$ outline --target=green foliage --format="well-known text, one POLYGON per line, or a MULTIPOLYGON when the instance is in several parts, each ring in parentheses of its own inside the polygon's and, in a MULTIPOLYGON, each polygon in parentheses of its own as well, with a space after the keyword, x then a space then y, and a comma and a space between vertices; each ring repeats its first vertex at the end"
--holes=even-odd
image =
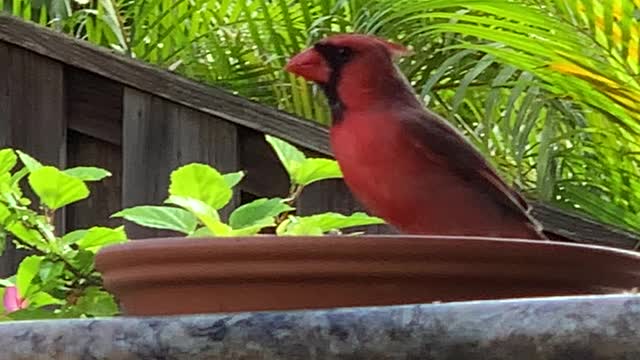
MULTIPOLYGON (((634 0, 386 0, 352 1, 324 0, 268 1, 153 0, 137 1, 4 1, 4 9, 20 16, 197 80, 225 88, 237 94, 327 125, 330 116, 324 98, 306 82, 281 70, 290 56, 326 34, 353 31, 376 34, 413 46, 416 55, 400 60, 399 65, 427 105, 461 129, 511 183, 534 199, 581 212, 600 220, 640 232, 638 163, 639 85, 640 25, 636 16, 640 3, 634 0)), ((293 182, 307 183, 302 169, 293 182)), ((322 170, 330 177, 336 174, 335 168, 322 170)))
POLYGON ((103 247, 128 240, 123 227, 114 228, 96 227, 78 230, 59 236, 55 234, 54 214, 63 207, 85 199, 90 194, 85 181, 97 181, 111 175, 106 170, 88 167, 60 170, 52 166, 44 165, 26 153, 11 149, 0 149, 0 243, 3 249, 7 240, 12 240, 17 248, 28 250, 32 254, 21 261, 15 275, 0 281, 5 309, 2 320, 11 320, 112 315, 118 313, 114 298, 103 289, 101 275, 94 270, 94 254, 103 247), (34 203, 23 194, 22 187, 28 184, 38 201, 34 203))
POLYGON ((138 206, 126 209, 111 215, 114 217, 120 217, 147 227, 153 228, 170 230, 186 234, 190 234, 195 230, 197 222, 196 218, 191 212, 178 208, 163 206, 138 206))
POLYGON ((80 200, 84 199, 89 196, 89 189, 83 181, 73 176, 67 174, 51 166, 44 166, 30 172, 28 179, 30 186, 38 196, 40 200, 45 205, 51 210, 55 210, 80 200))
POLYGON ((228 223, 223 222, 217 210, 226 206, 232 197, 232 188, 241 181, 243 172, 221 175, 216 169, 204 164, 194 163, 185 165, 172 172, 168 198, 165 202, 166 206, 139 206, 123 210, 111 216, 122 217, 139 225, 181 232, 189 237, 218 236, 244 236, 257 234, 270 229, 276 229, 278 235, 320 235, 330 232, 337 232, 344 228, 384 223, 381 219, 358 213, 347 216, 330 212, 311 216, 294 216, 295 203, 306 185, 325 179, 342 177, 336 160, 308 158, 294 146, 282 140, 266 135, 265 139, 271 145, 291 179, 290 193, 286 199, 281 198, 259 199, 236 208, 230 215, 228 223))
MULTIPOLYGON (((17 247, 29 250, 34 254, 23 259, 15 275, 0 281, 0 294, 3 298, 4 312, 0 319, 9 320, 109 316, 118 315, 119 309, 113 296, 103 289, 101 277, 94 267, 94 256, 103 247, 128 241, 123 227, 111 228, 98 226, 87 229, 79 229, 60 236, 55 235, 54 217, 57 210, 86 198, 90 194, 85 182, 101 180, 111 175, 107 170, 91 167, 79 167, 63 170, 43 164, 25 153, 3 148, 0 152, 0 232, 3 240, 11 236, 17 247), (31 201, 24 197, 19 183, 25 179, 37 197, 40 212, 30 208, 31 201), (19 158, 23 167, 15 172, 19 158)), ((219 217, 218 210, 226 206, 232 197, 232 189, 244 178, 244 172, 240 171, 222 175, 212 166, 196 163, 188 164, 173 171, 165 205, 145 205, 124 209, 112 215, 147 227, 176 231, 189 237, 220 236, 245 236, 257 234, 268 229, 275 229, 278 235, 320 235, 350 227, 383 223, 381 219, 358 213, 348 216, 332 213, 304 216, 293 215, 295 201, 306 185, 325 179, 341 177, 335 160, 306 158, 299 150, 284 141, 266 136, 293 180, 289 198, 259 199, 239 207, 231 213, 228 225, 219 217)))
POLYGON ((94 167, 76 167, 68 169, 62 171, 66 174, 77 178, 83 181, 98 181, 102 180, 107 177, 111 176, 110 172, 103 169, 98 168, 94 167))
POLYGON ((280 139, 267 135, 266 140, 272 147, 286 170, 293 185, 302 186, 306 186, 317 181, 334 178, 341 178, 342 174, 337 162, 331 159, 308 158, 299 150, 290 144, 280 139))
POLYGON ((231 187, 228 184, 229 180, 226 180, 216 169, 204 164, 193 163, 182 167, 171 173, 171 183, 169 189, 170 195, 197 199, 216 210, 221 208, 231 199, 232 195, 231 187))

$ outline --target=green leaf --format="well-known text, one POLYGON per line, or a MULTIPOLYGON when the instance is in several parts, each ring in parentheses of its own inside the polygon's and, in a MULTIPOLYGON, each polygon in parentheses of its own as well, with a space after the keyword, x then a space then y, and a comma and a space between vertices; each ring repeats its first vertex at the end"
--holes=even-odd
POLYGON ((128 240, 123 226, 119 227, 114 229, 106 227, 93 227, 89 229, 81 239, 77 241, 77 245, 81 248, 95 253, 105 246, 125 242, 128 240))
POLYGON ((169 194, 175 196, 196 199, 216 209, 220 209, 228 203, 232 196, 232 190, 223 176, 216 170, 210 166, 203 164, 193 163, 181 167, 171 173, 171 183, 169 189, 169 194))
POLYGON ((4 287, 8 287, 15 286, 15 276, 5 279, 0 279, 0 286, 4 287))
POLYGON ((18 155, 21 161, 27 169, 31 172, 42 167, 43 165, 38 161, 29 155, 19 150, 15 150, 18 155))
POLYGON ((87 198, 89 195, 89 190, 83 181, 67 174, 51 166, 44 166, 32 171, 28 178, 29 183, 34 192, 38 195, 39 199, 50 209, 55 210, 80 200, 87 198))
POLYGON ((45 292, 40 291, 33 294, 27 298, 29 306, 30 307, 36 308, 49 305, 60 304, 64 304, 65 302, 64 300, 58 299, 49 294, 45 292))
POLYGON ((228 186, 231 188, 235 187, 240 181, 244 178, 245 174, 242 170, 237 172, 229 173, 223 175, 223 177, 228 186))
POLYGON ((294 208, 285 203, 283 199, 277 198, 270 199, 258 199, 239 207, 232 212, 229 218, 229 225, 234 229, 239 229, 255 225, 259 223, 269 226, 269 222, 273 222, 273 218, 284 212, 294 210, 294 208))
POLYGON ((314 182, 327 179, 338 178, 342 178, 342 173, 338 164, 337 161, 331 159, 313 158, 308 158, 301 163, 296 172, 295 178, 293 180, 294 184, 304 185, 308 185, 314 182))
POLYGON ((45 241, 41 234, 37 231, 33 229, 28 228, 21 222, 12 222, 11 224, 7 225, 6 229, 12 234, 22 241, 26 244, 36 248, 40 250, 45 251, 49 249, 49 245, 45 241))
POLYGON ((266 227, 276 226, 275 218, 271 217, 266 217, 256 221, 252 224, 241 228, 235 229, 231 231, 230 235, 235 236, 243 236, 254 235, 258 233, 266 227))
POLYGON ((3 231, 2 226, 9 217, 11 214, 11 212, 7 206, 2 203, 0 203, 0 231, 3 231))
POLYGON ((61 245, 64 246, 74 244, 79 240, 83 238, 86 235, 87 231, 86 229, 80 229, 68 233, 63 236, 60 241, 61 245))
MULTIPOLYGON (((1 313, 0 311, 0 316, 1 316, 8 311, 7 310, 4 306, 4 301, 1 301, 0 304, 0 309, 2 309, 1 313)), ((5 287, 1 287, 0 290, 0 299, 4 299, 5 291, 6 293, 6 289, 5 287)), ((0 321, 4 320, 0 318, 0 321)))
POLYGON ((324 234, 323 229, 316 225, 311 222, 300 222, 298 217, 290 216, 289 218, 278 226, 276 233, 281 236, 284 235, 297 235, 316 236, 320 236, 324 234))
MULTIPOLYGON (((39 276, 43 284, 47 284, 54 281, 58 280, 62 276, 64 269, 65 264, 61 261, 57 261, 53 262, 53 261, 46 260, 41 263, 39 271, 39 276)), ((42 287, 47 287, 46 285, 42 287)))
POLYGON ((317 235, 319 230, 322 234, 332 230, 337 230, 350 227, 359 226, 379 224, 384 224, 384 220, 377 217, 370 216, 360 212, 347 216, 337 213, 330 212, 316 215, 300 217, 293 217, 291 222, 284 231, 283 234, 308 235, 317 235))
POLYGON ((20 297, 25 298, 29 294, 29 290, 33 279, 38 274, 43 257, 39 256, 32 255, 27 257, 21 261, 16 274, 16 286, 18 290, 20 297))
POLYGON ((197 223, 197 218, 190 212, 179 208, 164 206, 138 206, 124 209, 112 215, 112 217, 121 217, 127 220, 142 226, 153 228, 170 230, 188 234, 194 231, 197 223))
POLYGON ((212 207, 200 200, 186 197, 176 196, 171 196, 164 202, 179 206, 187 210, 197 217, 214 235, 219 236, 228 235, 231 231, 231 227, 221 222, 217 211, 212 207))
POLYGON ((107 170, 95 167, 75 167, 62 171, 66 174, 74 177, 79 179, 83 181, 99 181, 107 177, 110 177, 112 174, 107 170))
POLYGON ((112 295, 107 292, 96 287, 89 287, 79 299, 76 304, 77 309, 86 315, 100 317, 108 317, 116 315, 119 313, 118 307, 112 295))
POLYGON ((215 235, 205 226, 199 228, 189 235, 186 237, 190 238, 207 237, 211 237, 215 235))
POLYGON ((0 174, 9 173, 15 166, 17 162, 17 156, 12 149, 0 149, 0 174))
POLYGON ((6 315, 13 320, 38 320, 55 319, 58 317, 57 314, 51 311, 40 308, 33 309, 29 308, 25 309, 21 309, 6 315))
POLYGON ((69 260, 70 264, 82 274, 87 274, 94 270, 94 266, 95 254, 92 252, 84 249, 80 249, 76 251, 75 250, 73 258, 69 260))
POLYGON ((265 135, 265 139, 271 146, 280 160, 292 181, 297 178, 298 169, 306 159, 305 154, 290 144, 278 138, 269 135, 265 135))

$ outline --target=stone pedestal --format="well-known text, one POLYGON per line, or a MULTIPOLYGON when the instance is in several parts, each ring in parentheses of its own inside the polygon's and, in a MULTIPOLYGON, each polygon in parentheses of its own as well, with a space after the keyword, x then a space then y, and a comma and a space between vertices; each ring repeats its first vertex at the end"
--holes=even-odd
POLYGON ((246 313, 168 317, 92 319, 84 320, 28 321, 0 324, 0 359, 82 360, 87 359, 136 360, 168 359, 179 360, 222 359, 410 359, 466 360, 485 359, 549 360, 640 359, 640 297, 632 295, 578 297, 468 302, 363 308, 352 308, 312 311, 246 313))

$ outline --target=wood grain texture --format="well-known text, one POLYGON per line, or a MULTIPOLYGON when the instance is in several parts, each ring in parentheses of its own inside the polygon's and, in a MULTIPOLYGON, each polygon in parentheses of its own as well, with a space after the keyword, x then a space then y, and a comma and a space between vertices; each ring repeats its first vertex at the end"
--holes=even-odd
POLYGON ((112 173, 112 176, 97 182, 88 182, 87 184, 91 192, 90 197, 67 207, 66 216, 66 229, 70 231, 98 226, 116 227, 124 223, 119 219, 109 217, 122 208, 122 158, 121 147, 112 144, 71 130, 68 133, 68 167, 83 166, 96 166, 107 170, 112 173))
POLYGON ((239 128, 239 156, 241 169, 245 171, 246 175, 240 185, 241 189, 246 191, 259 197, 286 197, 289 190, 289 179, 287 174, 271 147, 266 141, 263 134, 257 131, 246 128, 239 128))
POLYGON ((69 128, 89 136, 120 146, 122 142, 122 99, 124 86, 119 83, 98 75, 70 66, 65 66, 65 78, 68 124, 69 128))
POLYGON ((637 249, 640 244, 640 237, 636 234, 616 227, 603 224, 581 215, 540 203, 533 203, 533 214, 543 225, 547 229, 551 232, 578 242, 591 244, 595 244, 608 246, 625 249, 637 249))
MULTIPOLYGON (((66 127, 64 107, 64 96, 63 65, 50 59, 5 43, 0 43, 0 62, 3 70, 0 80, 0 147, 10 147, 21 150, 38 159, 45 164, 62 167, 66 166, 66 127)), ((0 276, 6 276, 14 272, 25 253, 16 251, 10 247, 0 259, 0 276)), ((55 218, 56 232, 61 235, 65 230, 65 209, 57 210, 55 218)), ((29 189, 25 189, 25 194, 35 201, 35 198, 29 189)))
MULTIPOLYGON (((126 87, 124 92, 123 119, 124 130, 123 145, 123 184, 122 203, 124 207, 139 205, 160 205, 167 198, 171 172, 180 166, 193 162, 199 162, 209 164, 224 173, 238 170, 237 132, 234 125, 152 95, 126 87)), ((132 238, 167 235, 167 232, 151 230, 127 224, 127 231, 132 238)), ((230 207, 238 206, 238 195, 231 202, 230 207)), ((224 216, 229 207, 220 213, 224 216)))
POLYGON ((114 53, 32 23, 28 23, 12 16, 0 15, 0 40, 28 49, 32 51, 116 81, 129 87, 152 93, 157 96, 192 108, 224 120, 256 130, 275 135, 299 145, 303 145, 311 149, 329 153, 329 148, 326 136, 326 128, 275 109, 263 106, 220 89, 192 81, 159 68, 114 53))

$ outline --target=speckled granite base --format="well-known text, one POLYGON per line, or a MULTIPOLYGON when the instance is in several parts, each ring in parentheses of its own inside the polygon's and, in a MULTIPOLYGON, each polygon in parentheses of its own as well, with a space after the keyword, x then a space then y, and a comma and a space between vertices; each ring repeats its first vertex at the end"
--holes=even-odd
POLYGON ((582 360, 603 359, 640 359, 640 297, 631 295, 472 302, 369 308, 338 309, 327 311, 308 311, 150 318, 125 318, 90 320, 40 321, 6 323, 0 326, 0 359, 82 360, 93 359, 133 360, 172 359, 178 360, 223 359, 438 359, 446 360, 505 359, 527 360, 532 359, 582 360))

